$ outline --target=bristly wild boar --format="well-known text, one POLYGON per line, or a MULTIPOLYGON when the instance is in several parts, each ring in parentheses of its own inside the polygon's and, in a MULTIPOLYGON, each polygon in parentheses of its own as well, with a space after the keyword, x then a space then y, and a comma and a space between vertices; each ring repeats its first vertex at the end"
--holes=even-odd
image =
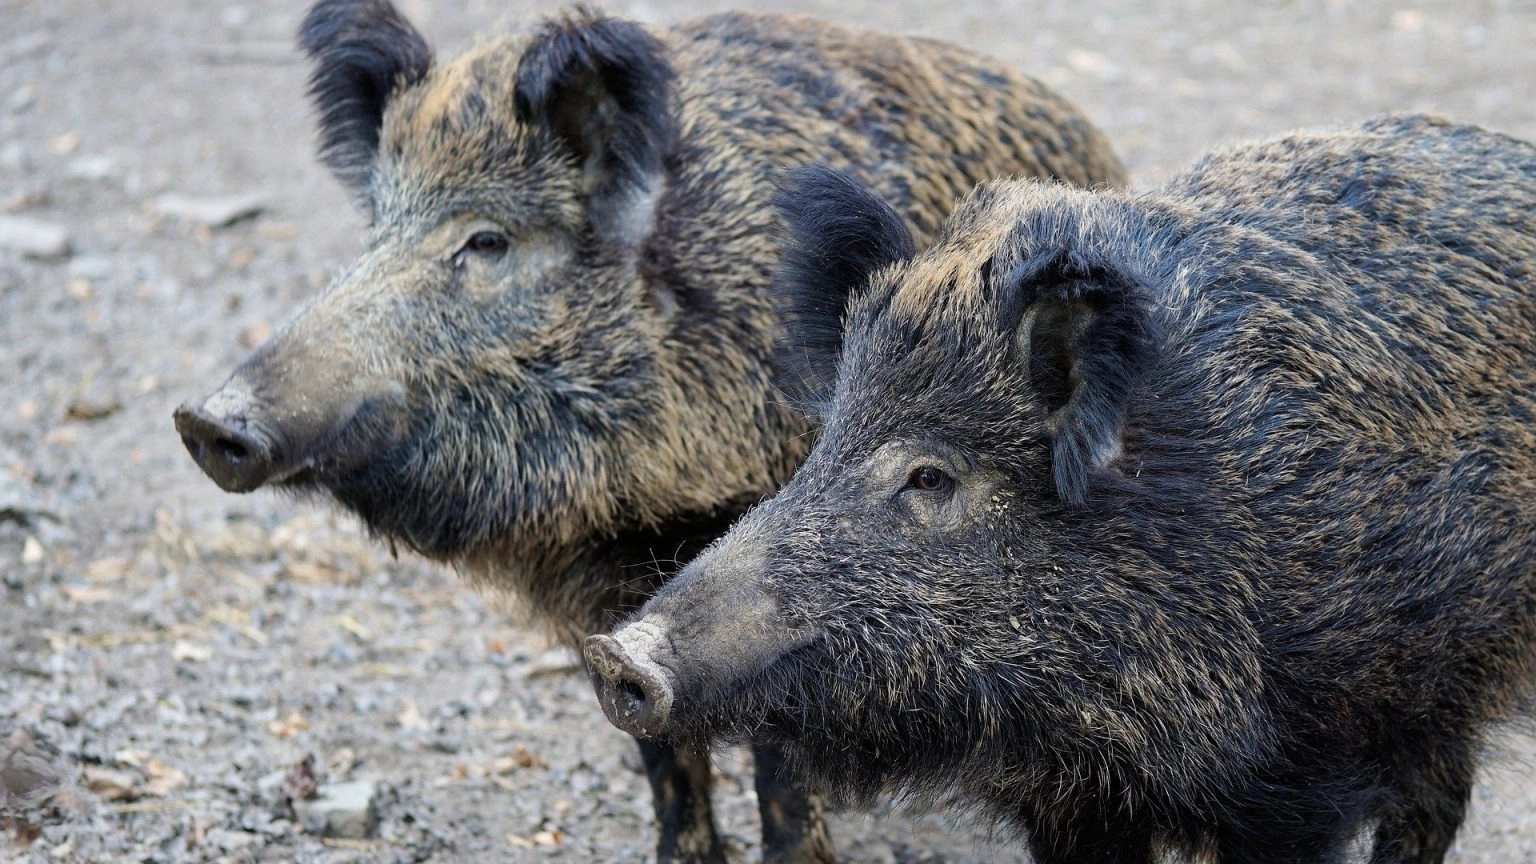
MULTIPOLYGON (((774 320, 768 293, 778 253, 772 197, 778 168, 818 160, 848 167, 890 199, 920 235, 930 234, 959 197, 986 177, 1019 173, 1082 185, 1122 183, 1122 169, 1100 134, 1070 105, 1035 81, 959 48, 930 41, 853 33, 810 19, 725 14, 662 30, 578 10, 521 34, 486 41, 450 63, 435 64, 423 38, 383 0, 329 0, 313 7, 300 40, 315 62, 312 93, 319 116, 321 155, 372 217, 368 247, 355 264, 207 399, 177 411, 177 427, 203 470, 230 492, 263 487, 327 494, 387 539, 463 569, 525 601, 537 621, 571 647, 630 613, 670 574, 673 561, 701 548, 790 475, 806 451, 809 425, 772 396, 774 320)), ((707 755, 651 742, 642 746, 662 823, 662 860, 723 861, 709 810, 707 755)), ((772 751, 757 752, 767 860, 824 860, 832 855, 812 803, 778 782, 772 751)))
POLYGON ((826 424, 799 473, 664 587, 631 622, 585 648, 609 718, 634 734, 775 739, 815 780, 846 793, 956 794, 1023 833, 1036 862, 1151 862, 1170 852, 1220 862, 1338 862, 1354 839, 1374 829, 1373 862, 1440 862, 1464 816, 1481 737, 1491 723, 1520 714, 1536 671, 1536 147, 1486 131, 1415 116, 1217 150, 1157 193, 1092 193, 1018 180, 986 184, 961 204, 932 247, 916 256, 899 216, 843 176, 823 169, 798 172, 784 206, 801 252, 785 253, 784 296, 800 297, 806 381, 836 382, 807 396, 826 424), (825 236, 841 236, 852 257, 822 259, 825 236))

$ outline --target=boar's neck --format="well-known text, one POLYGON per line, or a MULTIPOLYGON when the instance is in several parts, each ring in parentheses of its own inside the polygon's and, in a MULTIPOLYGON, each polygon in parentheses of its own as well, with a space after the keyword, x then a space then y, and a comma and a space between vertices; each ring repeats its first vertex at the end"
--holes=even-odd
POLYGON ((607 631, 640 607, 668 578, 729 528, 758 498, 754 497, 709 513, 682 514, 653 529, 633 528, 565 547, 504 549, 465 560, 461 566, 474 582, 505 594, 510 601, 523 607, 525 623, 544 627, 551 639, 578 650, 586 636, 607 631))

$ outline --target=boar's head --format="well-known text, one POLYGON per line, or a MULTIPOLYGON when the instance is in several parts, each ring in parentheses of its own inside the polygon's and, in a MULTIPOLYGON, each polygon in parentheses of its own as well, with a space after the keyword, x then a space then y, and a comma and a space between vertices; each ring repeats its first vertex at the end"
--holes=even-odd
POLYGON ((332 285, 238 367, 221 390, 176 411, 176 426, 200 467, 225 490, 243 492, 266 486, 327 493, 380 534, 435 558, 523 557, 497 544, 532 536, 551 546, 607 531, 615 522, 645 526, 674 513, 712 510, 734 490, 756 497, 788 470, 774 447, 741 444, 794 435, 762 419, 764 397, 739 381, 763 364, 678 337, 684 317, 653 232, 676 127, 666 46, 641 26, 580 11, 521 36, 486 43, 446 65, 435 64, 422 37, 384 0, 324 0, 306 18, 299 41, 315 62, 310 90, 319 116, 321 158, 361 202, 371 221, 366 250, 332 285), (732 376, 710 376, 710 363, 732 368, 732 376))
MULTIPOLYGON (((1000 771, 1041 759, 1090 761, 1133 750, 1188 777, 1202 737, 1233 735, 1257 703, 1255 647, 1242 584, 1183 578, 1186 569, 1227 572, 1215 562, 1173 553, 1181 531, 1206 532, 1192 463, 1178 476, 1135 477, 1141 455, 1130 413, 1133 393, 1159 365, 1162 326, 1147 286, 1167 277, 1155 264, 1118 257, 1129 244, 1167 247, 1164 225, 1127 207, 1128 199, 1015 180, 985 184, 961 205, 931 248, 915 256, 900 219, 883 202, 836 172, 812 167, 794 173, 781 203, 792 238, 779 275, 790 337, 784 355, 803 364, 795 397, 825 422, 805 464, 777 495, 751 512, 612 634, 590 637, 584 651, 606 713, 617 726, 640 736, 782 739, 807 770, 833 786, 857 793, 966 775, 983 785, 1011 783, 1000 771)), ((1205 535, 1184 548, 1222 548, 1205 535)))

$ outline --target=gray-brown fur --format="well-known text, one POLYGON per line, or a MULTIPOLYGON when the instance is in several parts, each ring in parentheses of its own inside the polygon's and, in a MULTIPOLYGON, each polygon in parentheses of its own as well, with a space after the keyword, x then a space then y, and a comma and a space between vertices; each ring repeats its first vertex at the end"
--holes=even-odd
MULTIPOLYGON (((986 178, 1024 173, 1084 185, 1122 183, 1123 171, 1101 136, 1071 106, 1033 80, 943 43, 850 32, 810 19, 727 14, 660 30, 579 11, 527 31, 488 40, 448 63, 433 63, 424 42, 384 0, 326 0, 311 12, 301 39, 313 57, 323 157, 373 217, 368 247, 355 264, 205 402, 178 411, 178 425, 200 465, 233 492, 264 485, 329 494, 383 537, 461 568, 525 603, 534 621, 567 646, 608 627, 639 605, 683 561, 789 476, 808 446, 810 425, 773 396, 776 325, 768 286, 778 252, 772 197, 779 169, 813 160, 847 167, 889 197, 923 236, 934 230, 955 199, 986 178)), ((713 860, 719 856, 703 792, 693 789, 693 814, 713 860)))
MULTIPOLYGON (((1536 146, 1474 128, 1414 116, 1220 149, 1155 193, 1083 192, 1015 180, 986 184, 962 204, 931 247, 910 260, 870 258, 837 355, 836 386, 819 394, 826 427, 798 475, 659 592, 630 624, 587 645, 606 709, 622 728, 679 736, 743 735, 779 741, 825 784, 859 796, 892 789, 963 797, 1025 834, 1036 862, 1152 862, 1162 850, 1223 862, 1338 862, 1359 831, 1374 831, 1373 863, 1441 861, 1464 815, 1483 733, 1518 714, 1536 681, 1536 146)), ((812 215, 879 204, 826 171, 801 175, 812 215)), ((842 290, 806 267, 785 278, 802 296, 842 290)), ((900 234, 900 219, 888 211, 871 229, 900 234)), ((861 248, 900 249, 901 237, 861 248)))

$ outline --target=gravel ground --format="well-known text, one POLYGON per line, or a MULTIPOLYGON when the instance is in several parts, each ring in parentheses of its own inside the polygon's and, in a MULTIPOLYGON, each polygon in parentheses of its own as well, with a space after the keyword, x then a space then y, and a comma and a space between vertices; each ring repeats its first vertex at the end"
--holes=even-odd
MULTIPOLYGON (((547 647, 494 599, 473 594, 452 573, 379 549, 348 519, 272 495, 225 496, 195 470, 170 426, 173 406, 206 390, 355 252, 362 223, 312 157, 302 65, 290 45, 303 0, 197 3, 156 0, 0 0, 0 576, 0 860, 193 862, 646 861, 653 843, 647 787, 627 738, 604 724, 572 656, 547 647), (375 825, 344 824, 305 798, 318 787, 341 796, 359 793, 375 825), (320 836, 322 824, 342 833, 371 827, 364 839, 320 836)), ((982 4, 831 0, 781 5, 857 24, 952 39, 1034 71, 1081 103, 1117 143, 1139 183, 1156 182, 1215 142, 1393 110, 1428 110, 1536 138, 1536 4, 1528 0, 1449 0, 1402 7, 1379 1, 1039 0, 982 4)), ((843 816, 834 829, 846 859, 859 862, 1017 862, 1023 855, 957 814, 896 812, 843 816)), ((1455 862, 1536 862, 1536 740, 1511 732, 1491 757, 1455 862)), ((503 13, 488 0, 402 4, 447 55, 503 13)), ((741 861, 757 860, 750 773, 739 755, 720 756, 719 814, 741 861)), ((611 10, 664 23, 718 8, 709 3, 615 2, 611 10)))

